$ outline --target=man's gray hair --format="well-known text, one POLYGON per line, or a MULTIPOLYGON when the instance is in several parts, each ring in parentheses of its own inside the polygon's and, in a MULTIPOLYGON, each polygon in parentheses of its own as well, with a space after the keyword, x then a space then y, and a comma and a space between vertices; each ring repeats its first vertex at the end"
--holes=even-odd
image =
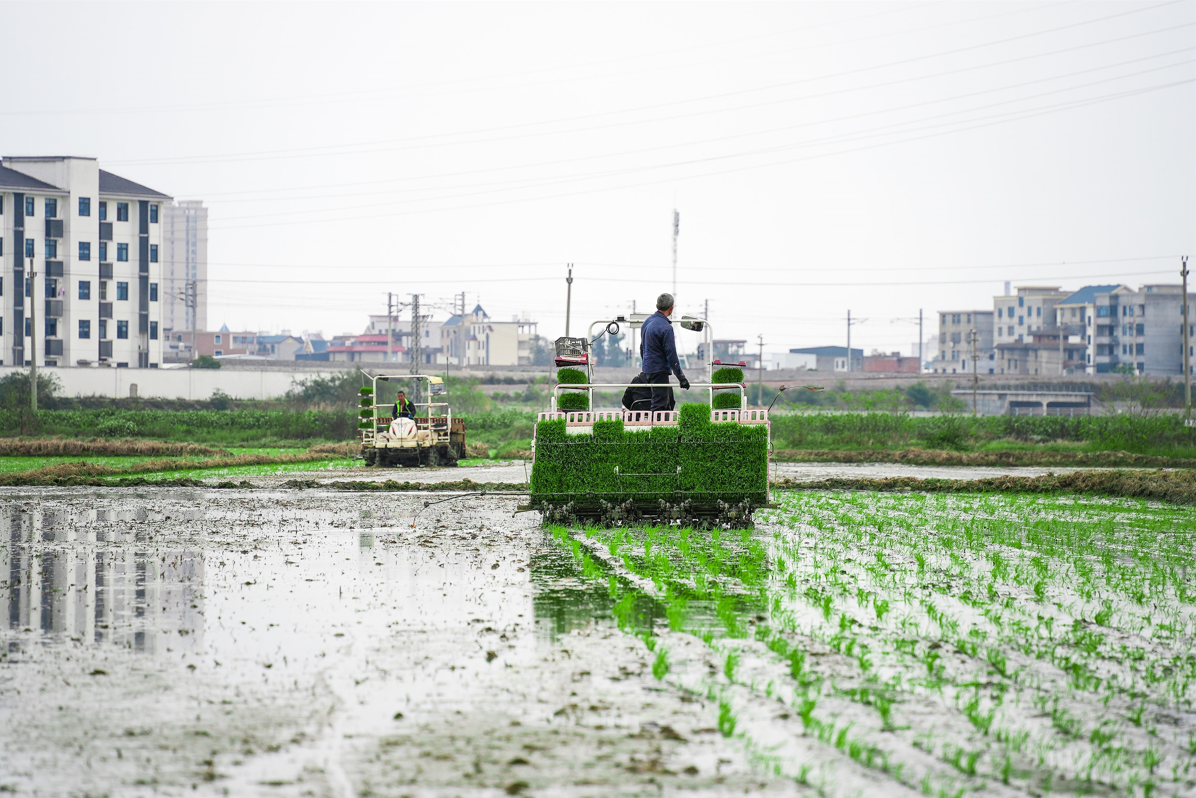
POLYGON ((674 306, 674 299, 672 295, 666 292, 659 295, 656 301, 656 308, 660 311, 664 311, 674 306))

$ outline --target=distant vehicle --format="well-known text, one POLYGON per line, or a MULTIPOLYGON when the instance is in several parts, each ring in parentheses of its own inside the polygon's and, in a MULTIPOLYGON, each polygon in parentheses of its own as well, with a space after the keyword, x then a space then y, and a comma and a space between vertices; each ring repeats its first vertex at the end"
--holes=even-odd
POLYGON ((463 419, 453 418, 448 402, 432 400, 446 396, 444 381, 440 377, 424 375, 379 375, 372 377, 372 388, 362 390, 359 427, 363 456, 368 466, 455 466, 465 455, 465 425, 463 419), (415 409, 415 418, 393 417, 394 402, 379 402, 378 383, 423 380, 427 402, 412 402, 415 409))

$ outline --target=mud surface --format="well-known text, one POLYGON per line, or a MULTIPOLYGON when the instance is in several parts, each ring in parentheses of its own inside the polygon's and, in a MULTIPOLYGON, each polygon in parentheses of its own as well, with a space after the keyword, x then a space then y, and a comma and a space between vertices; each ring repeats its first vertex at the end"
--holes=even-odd
MULTIPOLYGON (((513 515, 515 498, 466 498, 421 510, 429 495, 366 496, 294 491, 30 489, 0 493, 0 789, 20 795, 276 795, 547 796, 800 794, 803 788, 751 766, 742 741, 718 733, 718 705, 653 677, 651 651, 612 621, 609 598, 540 527, 536 514, 513 515)), ((444 478, 459 479, 475 469, 443 469, 444 478)))
MULTIPOLYGON (((779 463, 770 468, 770 478, 816 481, 831 478, 870 478, 903 477, 961 479, 976 479, 1000 476, 1037 476, 1049 473, 1063 474, 1090 469, 1062 467, 984 467, 922 466, 897 464, 779 463)), ((299 472, 244 478, 255 485, 280 486, 288 480, 311 479, 321 482, 360 480, 365 481, 380 481, 388 479, 418 482, 437 482, 469 479, 478 482, 500 482, 525 483, 532 467, 531 461, 501 461, 495 463, 449 468, 374 468, 363 466, 347 469, 299 472)))

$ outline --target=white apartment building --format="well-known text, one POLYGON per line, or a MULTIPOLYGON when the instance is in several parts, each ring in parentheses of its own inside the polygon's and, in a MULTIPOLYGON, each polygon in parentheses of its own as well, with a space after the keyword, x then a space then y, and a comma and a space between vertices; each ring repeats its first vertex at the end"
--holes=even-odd
POLYGON ((978 336, 976 347, 976 360, 975 369, 977 373, 995 373, 994 336, 994 310, 962 310, 958 311, 939 311, 940 320, 937 355, 930 362, 930 372, 938 374, 958 374, 973 373, 972 347, 968 334, 974 329, 978 336))
MULTIPOLYGON (((1183 374, 1183 292, 1180 284, 1141 285, 1137 291, 1125 285, 1088 286, 1069 296, 1057 306, 1058 320, 1067 335, 1064 345, 1068 355, 1064 366, 1075 372, 1093 374, 1116 372, 1119 367, 1128 367, 1138 374, 1165 376, 1183 374)), ((1189 356, 1196 354, 1196 294, 1189 293, 1189 356)))
MULTIPOLYGON (((441 329, 444 322, 433 320, 421 314, 421 356, 425 364, 436 364, 445 362, 442 356, 442 334, 441 329)), ((411 348, 411 320, 392 318, 389 323, 396 350, 401 346, 406 349, 411 348)), ((385 314, 371 315, 364 335, 386 335, 388 329, 388 319, 385 314)), ((408 362, 407 353, 400 354, 395 350, 391 356, 392 362, 408 362)))
POLYGON ((178 337, 179 333, 207 330, 208 280, 208 210, 200 200, 187 200, 163 206, 163 239, 164 257, 162 267, 162 326, 167 333, 175 333, 173 340, 190 342, 189 336, 178 337))
POLYGON ((156 368, 161 361, 161 210, 171 197, 98 168, 97 159, 77 157, 7 157, 0 159, 0 364, 28 365, 34 346, 39 366, 100 365, 123 367, 156 368))
POLYGON ((455 365, 530 365, 534 357, 533 349, 537 335, 538 323, 525 318, 515 318, 508 322, 495 321, 478 303, 470 314, 455 314, 441 325, 441 341, 442 363, 450 362, 455 365))
POLYGON ((1068 297, 1070 292, 1060 290, 1060 286, 1018 286, 1016 295, 994 296, 995 324, 994 344, 1029 342, 1031 333, 1053 332, 1056 328, 1055 305, 1068 297))

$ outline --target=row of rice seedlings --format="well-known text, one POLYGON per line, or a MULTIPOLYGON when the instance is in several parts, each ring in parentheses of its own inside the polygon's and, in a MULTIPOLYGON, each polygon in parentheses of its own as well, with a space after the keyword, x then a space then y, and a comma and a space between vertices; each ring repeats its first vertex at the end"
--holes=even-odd
MULTIPOLYGON (((823 530, 829 534, 818 539, 824 542, 822 546, 823 551, 819 553, 818 546, 813 546, 809 566, 811 576, 816 579, 822 577, 825 571, 824 565, 829 565, 830 576, 822 592, 816 593, 816 602, 823 614, 829 618, 835 597, 833 592, 840 587, 845 587, 838 593, 843 598, 851 591, 842 584, 854 580, 841 578, 840 574, 848 574, 847 570, 837 566, 841 560, 855 560, 833 549, 837 548, 837 541, 842 541, 844 536, 856 536, 856 541, 843 544, 840 548, 847 551, 850 547, 860 545, 860 539, 869 539, 873 543, 884 528, 878 524, 859 524, 858 513, 853 512, 852 505, 858 502, 858 497, 842 502, 832 499, 828 500, 839 505, 835 509, 841 512, 846 509, 849 523, 841 525, 830 524, 830 528, 823 530), (826 541, 830 540, 828 557, 826 541), (828 596, 827 589, 833 594, 828 596), (864 534, 859 534, 860 530, 864 530, 864 534)), ((965 575, 959 571, 960 557, 948 550, 945 557, 940 547, 936 548, 933 541, 912 538, 906 541, 908 548, 914 552, 913 560, 917 563, 917 568, 912 570, 919 574, 918 581, 936 588, 943 594, 948 594, 952 591, 944 589, 952 583, 961 584, 958 580, 965 575), (954 564, 956 571, 944 574, 935 567, 937 560, 944 563, 943 571, 949 571, 954 564), (927 566, 928 559, 932 565, 927 566), (948 578, 942 579, 945 574, 948 578)), ((940 637, 956 636, 954 643, 957 651, 967 652, 974 658, 979 652, 980 646, 966 638, 959 639, 958 621, 949 615, 937 610, 934 602, 921 601, 927 618, 937 625, 940 637)), ((873 577, 872 587, 898 587, 901 580, 901 576, 877 577, 876 568, 866 563, 864 570, 873 577)), ((989 663, 995 667, 998 672, 1005 672, 1008 666, 1005 655, 1000 648, 994 648, 990 646, 985 651, 989 663)), ((1190 706, 1190 694, 1187 689, 1191 679, 1191 668, 1187 666, 1182 683, 1173 693, 1185 697, 1185 705, 1190 706)), ((878 620, 890 611, 893 605, 891 599, 878 597, 875 601, 878 620)), ((936 663, 938 657, 933 649, 924 653, 928 668, 928 675, 935 677, 937 672, 936 663)), ((920 625, 918 618, 900 617, 900 625, 904 631, 912 626, 916 631, 920 625)), ((807 511, 815 510, 810 521, 815 524, 819 523, 818 508, 807 502, 803 509, 807 511)), ((1056 725, 1068 728, 1066 716, 1057 711, 1053 715, 1056 725)), ((1036 630, 1041 634, 1041 627, 1045 625, 1049 636, 1051 621, 1050 617, 1044 619, 1040 616, 1040 623, 1036 630)), ((876 500, 863 509, 870 512, 875 508, 877 503, 883 504, 885 500, 876 500)), ((909 592, 907 587, 899 599, 909 605, 909 592)), ((973 628, 968 635, 983 638, 983 631, 973 628)), ((901 517, 894 518, 890 517, 883 520, 895 520, 895 526, 902 526, 901 517)), ((1191 762, 1187 762, 1180 769, 1186 769, 1191 762)), ((840 623, 846 628, 850 624, 844 624, 841 616, 840 623)), ((881 551, 878 555, 882 560, 885 552, 881 551)), ((1148 752, 1144 759, 1149 760, 1151 756, 1148 752)), ((925 501, 924 497, 917 497, 917 500, 925 501)), ((792 523, 796 523, 796 518, 791 518, 792 523)), ((808 596, 812 591, 806 590, 808 596)), ((791 574, 789 582, 793 582, 791 574)), ((993 501, 990 496, 987 501, 993 501)))
MULTIPOLYGON (((625 530, 611 534, 593 528, 585 531, 589 539, 601 538, 607 554, 617 558, 635 577, 651 577, 666 608, 664 612, 672 629, 690 632, 721 653, 723 684, 744 686, 759 693, 761 683, 768 698, 780 698, 774 691, 776 680, 760 680, 740 674, 740 656, 778 651, 787 658, 790 671, 805 691, 787 700, 809 735, 829 744, 859 764, 906 781, 911 788, 934 782, 941 794, 954 794, 961 790, 955 777, 923 767, 920 778, 901 779, 905 764, 893 760, 888 752, 851 729, 851 720, 840 724, 834 711, 824 718, 812 714, 818 700, 809 695, 823 693, 823 678, 802 672, 802 654, 797 650, 784 651, 784 640, 768 632, 759 592, 769 581, 762 564, 765 554, 763 543, 753 539, 750 532, 695 534, 702 543, 696 547, 692 530, 643 529, 643 540, 629 540, 633 536, 625 530), (677 569, 663 564, 660 549, 675 541, 678 549, 688 549, 696 567, 692 581, 674 587, 682 593, 707 580, 711 589, 701 596, 709 606, 706 616, 680 619, 690 599, 671 590, 660 591, 663 572, 677 569), (730 648, 716 640, 733 641, 731 645, 748 645, 736 639, 755 638, 757 652, 746 648, 730 648), (728 570, 739 575, 734 595, 726 595, 728 570), (712 627, 710 614, 718 620, 712 627)), ((866 706, 892 707, 883 690, 863 690, 829 698, 833 707, 858 702, 866 706)), ((633 601, 626 599, 615 607, 620 627, 628 630, 633 601)), ((728 723, 728 703, 724 696, 720 701, 720 729, 734 729, 734 722, 728 723)), ((589 555, 573 540, 574 556, 585 568, 589 555)), ((654 674, 664 672, 658 650, 654 674)), ((649 632, 637 632, 652 649, 649 632)))
MULTIPOLYGON (((673 555, 688 563, 699 565, 685 582, 685 589, 710 589, 711 596, 720 606, 718 616, 732 621, 725 624, 727 636, 741 636, 743 624, 736 621, 736 613, 724 611, 728 597, 718 595, 729 590, 752 591, 760 588, 759 576, 764 570, 759 544, 753 544, 749 536, 743 536, 736 546, 723 545, 724 534, 712 535, 707 546, 693 547, 693 533, 649 529, 644 531, 643 539, 625 547, 624 542, 629 536, 627 532, 617 532, 608 543, 610 554, 614 555, 622 549, 623 564, 631 571, 651 576, 658 589, 668 586, 671 574, 679 570, 661 550, 662 545, 676 549, 673 555), (672 539, 662 540, 662 534, 667 534, 672 539)), ((967 635, 959 636, 959 622, 936 608, 935 602, 922 600, 920 604, 925 616, 919 619, 907 612, 900 617, 890 614, 896 606, 912 605, 908 586, 902 586, 902 595, 881 597, 878 593, 871 598, 871 608, 880 622, 888 615, 904 631, 918 629, 925 620, 938 628, 939 639, 947 633, 948 642, 953 642, 956 652, 983 659, 985 674, 971 674, 972 684, 984 683, 978 680, 997 674, 1004 678, 1011 676, 1007 652, 999 645, 983 645, 985 633, 972 627, 967 635), (956 635, 956 639, 950 640, 950 634, 956 635)), ((834 543, 853 529, 869 529, 868 525, 848 524, 829 530, 835 534, 818 538, 819 545, 812 545, 809 570, 820 590, 805 590, 802 595, 813 603, 824 622, 830 622, 836 611, 836 603, 850 592, 844 588, 848 562, 854 563, 858 558, 846 556, 847 546, 834 543)), ((997 710, 1009 688, 1005 686, 982 700, 979 689, 973 689, 968 700, 961 702, 957 691, 955 701, 956 707, 983 736, 991 735, 1016 754, 1033 747, 1038 767, 1049 764, 1057 742, 1049 738, 1031 741, 1029 731, 1003 728, 997 722, 997 710)), ((921 546, 913 561, 917 563, 915 584, 925 583, 941 589, 964 575, 962 569, 969 560, 953 550, 949 540, 947 547, 921 546), (937 567, 940 560, 945 567, 937 567), (928 555, 932 564, 927 566, 928 555)), ((839 612, 837 627, 821 637, 848 654, 856 654, 861 671, 866 676, 874 669, 875 641, 871 645, 850 634, 859 623, 850 613, 839 612)), ((928 670, 926 680, 942 694, 947 673, 941 661, 941 645, 931 644, 922 648, 907 638, 897 641, 903 649, 928 670)), ((1089 735, 1091 742, 1104 744, 1102 759, 1115 760, 1110 766, 1113 773, 1127 768, 1130 757, 1124 749, 1111 745, 1115 737, 1107 722, 1089 735)), ((1077 738, 1079 729, 1075 711, 1062 702, 1059 695, 1050 708, 1051 727, 1066 737, 1077 738)), ((900 579, 893 574, 893 564, 886 561, 885 552, 880 550, 875 562, 868 562, 863 567, 870 576, 874 587, 898 588, 900 579)), ((889 507, 893 512, 881 514, 882 526, 873 525, 866 536, 874 540, 883 532, 883 521, 894 520, 893 526, 911 529, 915 526, 909 519, 917 515, 918 507, 889 507)), ((876 691, 868 698, 869 689, 848 687, 838 692, 876 705, 883 716, 882 726, 892 728, 892 700, 876 700, 876 691)), ((1154 773, 1167 757, 1167 751, 1148 745, 1141 757, 1143 765, 1150 774, 1139 782, 1145 789, 1154 784, 1154 773)), ((944 749, 940 756, 950 763, 963 763, 965 772, 976 769, 978 758, 970 754, 960 757, 955 749, 944 749)), ((1015 774, 1012 757, 1007 754, 989 773, 1007 781, 1015 774)), ((1191 754, 1188 750, 1186 763, 1177 758, 1172 768, 1173 776, 1180 778, 1190 765, 1191 754)), ((1032 629, 1040 638, 1045 625, 1047 639, 1051 638, 1052 621, 1040 617, 1038 625, 1032 629)), ((868 593, 857 586, 854 602, 857 610, 868 602, 868 593)), ((798 569, 792 569, 780 580, 791 591, 795 585, 798 569)), ((839 504, 835 511, 846 511, 849 520, 854 521, 853 499, 839 504)), ((783 555, 776 560, 773 579, 783 573, 785 561, 783 555)), ((1092 636, 1085 637, 1081 628, 1079 646, 1093 648, 1092 636)), ((1091 756, 1086 776, 1090 779, 1099 774, 1091 756)), ((899 677, 893 686, 908 690, 917 687, 915 683, 904 684, 899 677)), ((671 609, 666 611, 672 629, 680 626, 671 609)), ((1042 678, 1032 673, 1035 691, 1042 691, 1042 678)), ((1191 701, 1185 685, 1173 693, 1191 701)), ((1130 773, 1123 783, 1135 782, 1137 773, 1130 773)), ((1014 522, 1022 518, 1021 513, 1007 513, 1014 522)), ((993 497, 984 497, 988 509, 992 509, 993 497)), ((775 609, 784 609, 774 598, 771 602, 775 609)), ((803 629, 815 637, 819 637, 816 629, 803 629)), ((1182 562, 1182 556, 1172 556, 1172 562, 1182 562)), ((804 506, 806 515, 817 507, 804 506)), ((1015 691, 1017 701, 1022 700, 1021 691, 1015 691)), ((1052 771, 1045 776, 1048 781, 1053 780, 1052 771)), ((1175 519, 1163 517, 1162 521, 1170 523, 1175 519)), ((733 673, 733 668, 725 672, 729 679, 733 673)), ((1139 707, 1137 717, 1140 722, 1142 711, 1139 707)), ((939 504, 945 497, 935 497, 939 504)), ((1020 671, 1013 671, 1015 681, 1020 671)), ((812 717, 808 710, 802 717, 812 717)), ((1081 769, 1073 766, 1073 774, 1081 769)), ((931 525, 921 524, 924 530, 931 525)), ((1182 548, 1180 541, 1174 548, 1182 548)), ((1075 763, 1074 752, 1070 759, 1075 763)))

